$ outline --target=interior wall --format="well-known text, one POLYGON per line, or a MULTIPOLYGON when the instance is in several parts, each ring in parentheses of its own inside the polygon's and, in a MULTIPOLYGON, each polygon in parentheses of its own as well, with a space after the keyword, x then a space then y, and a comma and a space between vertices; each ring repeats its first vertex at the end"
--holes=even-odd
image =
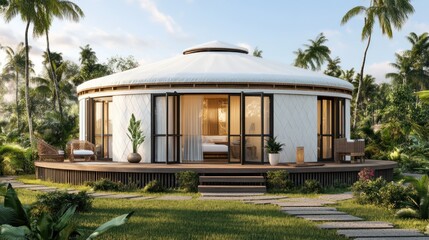
POLYGON ((300 146, 304 146, 304 162, 317 162, 317 96, 290 95, 274 94, 274 136, 277 136, 277 140, 285 144, 284 148, 280 155, 280 162, 296 162, 296 147, 300 146))
POLYGON ((113 128, 112 139, 113 137, 113 161, 123 162, 127 162, 127 155, 132 152, 132 146, 131 142, 127 136, 127 129, 129 125, 129 121, 133 113, 137 120, 141 120, 141 127, 145 136, 145 141, 137 150, 142 157, 142 162, 147 163, 151 162, 151 94, 142 94, 140 95, 129 95, 113 96, 112 106, 113 114, 112 124, 113 128))

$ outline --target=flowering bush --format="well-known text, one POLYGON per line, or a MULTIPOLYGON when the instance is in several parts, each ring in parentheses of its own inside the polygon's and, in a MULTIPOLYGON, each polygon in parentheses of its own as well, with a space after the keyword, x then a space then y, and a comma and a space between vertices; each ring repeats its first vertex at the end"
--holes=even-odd
POLYGON ((374 169, 367 168, 363 168, 358 174, 359 177, 359 181, 365 181, 372 180, 374 178, 375 174, 374 169))

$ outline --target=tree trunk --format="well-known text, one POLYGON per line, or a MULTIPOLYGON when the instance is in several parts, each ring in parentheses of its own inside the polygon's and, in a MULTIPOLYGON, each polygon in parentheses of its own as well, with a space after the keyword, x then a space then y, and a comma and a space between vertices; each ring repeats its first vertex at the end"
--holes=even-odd
POLYGON ((56 108, 55 105, 55 101, 59 104, 58 105, 60 116, 60 120, 62 124, 62 114, 63 116, 62 105, 60 100, 59 89, 59 85, 57 80, 57 76, 55 70, 56 70, 50 56, 51 54, 50 49, 49 38, 49 34, 47 29, 46 32, 47 50, 47 55, 50 66, 51 71, 51 76, 54 82, 55 92, 55 98, 57 98, 54 101, 54 109, 56 108))
POLYGON ((28 123, 29 135, 31 147, 35 146, 33 131, 32 114, 30 106, 29 87, 29 58, 29 53, 28 36, 28 32, 30 24, 30 21, 27 21, 27 23, 25 33, 25 97, 26 103, 27 117, 28 123))
POLYGON ((364 53, 362 64, 361 68, 359 81, 358 85, 358 89, 356 94, 355 105, 353 116, 353 122, 352 127, 355 128, 356 126, 357 115, 360 97, 361 91, 364 75, 364 71, 366 60, 367 54, 371 41, 371 33, 368 38, 367 46, 366 47, 364 53))
POLYGON ((18 69, 15 69, 15 78, 16 90, 15 94, 16 102, 16 107, 17 123, 17 127, 18 133, 20 130, 20 121, 19 104, 19 73, 18 69))

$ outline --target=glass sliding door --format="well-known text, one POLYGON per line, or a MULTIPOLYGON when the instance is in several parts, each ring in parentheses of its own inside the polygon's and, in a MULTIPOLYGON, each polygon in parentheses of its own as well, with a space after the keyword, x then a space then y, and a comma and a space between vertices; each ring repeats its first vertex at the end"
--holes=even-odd
POLYGON ((92 139, 94 144, 95 144, 96 148, 97 159, 101 159, 110 160, 112 159, 112 113, 111 108, 112 110, 112 104, 111 99, 94 99, 93 102, 93 135, 92 139))
POLYGON ((272 136, 271 129, 271 106, 270 97, 266 96, 262 93, 242 93, 241 97, 242 105, 241 114, 242 112, 241 122, 242 126, 241 133, 241 139, 243 143, 241 146, 241 151, 245 154, 242 154, 242 163, 263 163, 267 161, 267 154, 264 148, 265 142, 266 139, 272 136))
POLYGON ((153 95, 152 100, 152 143, 152 163, 175 163, 179 162, 180 156, 180 150, 179 146, 180 138, 180 122, 178 117, 180 109, 180 98, 178 94, 174 93, 168 93, 161 95, 153 95))
POLYGON ((318 134, 318 161, 333 161, 333 143, 335 138, 340 138, 345 137, 345 120, 344 99, 336 98, 319 97, 317 103, 317 112, 318 134))
POLYGON ((240 95, 230 95, 229 98, 228 116, 229 116, 228 126, 229 134, 228 132, 229 150, 229 163, 241 163, 241 134, 240 136, 241 129, 241 99, 240 95))

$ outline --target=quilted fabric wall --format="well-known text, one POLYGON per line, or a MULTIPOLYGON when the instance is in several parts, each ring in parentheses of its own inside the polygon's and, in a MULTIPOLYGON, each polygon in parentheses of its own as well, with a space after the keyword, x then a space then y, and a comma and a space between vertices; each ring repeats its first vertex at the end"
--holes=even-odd
POLYGON ((285 147, 280 156, 280 162, 295 162, 296 154, 296 147, 300 146, 304 146, 305 162, 317 162, 317 96, 290 95, 274 94, 274 134, 280 142, 285 143, 285 147))
POLYGON ((131 114, 135 115, 136 119, 142 121, 142 128, 143 132, 146 137, 144 143, 139 147, 138 152, 143 157, 141 162, 150 163, 151 151, 151 115, 150 94, 140 94, 138 95, 129 95, 113 96, 113 123, 113 161, 123 162, 127 162, 127 156, 132 150, 132 145, 126 134, 131 114))

